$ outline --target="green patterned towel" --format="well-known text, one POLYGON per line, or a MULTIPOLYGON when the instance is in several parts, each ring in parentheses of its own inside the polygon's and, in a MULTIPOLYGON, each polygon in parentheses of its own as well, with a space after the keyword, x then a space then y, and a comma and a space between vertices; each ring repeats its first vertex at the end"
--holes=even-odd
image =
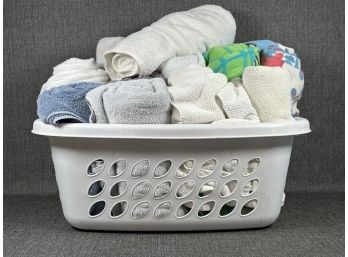
POLYGON ((225 74, 229 81, 234 78, 241 77, 244 70, 247 66, 256 66, 260 64, 259 50, 256 46, 252 45, 240 44, 231 44, 231 45, 212 47, 208 51, 204 53, 204 56, 207 66, 211 68, 214 72, 217 72, 225 74))

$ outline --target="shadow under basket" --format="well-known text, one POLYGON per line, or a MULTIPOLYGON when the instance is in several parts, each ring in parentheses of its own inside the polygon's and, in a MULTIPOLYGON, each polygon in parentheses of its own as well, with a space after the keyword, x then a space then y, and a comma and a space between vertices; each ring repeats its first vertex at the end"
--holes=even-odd
POLYGON ((168 124, 158 125, 85 124, 63 124, 59 126, 47 125, 38 120, 34 122, 32 132, 49 138, 61 203, 66 220, 73 226, 80 229, 122 231, 183 231, 206 230, 239 229, 265 227, 273 223, 279 215, 284 199, 284 190, 294 135, 310 133, 309 123, 306 119, 297 118, 293 121, 278 123, 203 124, 191 125, 168 124))

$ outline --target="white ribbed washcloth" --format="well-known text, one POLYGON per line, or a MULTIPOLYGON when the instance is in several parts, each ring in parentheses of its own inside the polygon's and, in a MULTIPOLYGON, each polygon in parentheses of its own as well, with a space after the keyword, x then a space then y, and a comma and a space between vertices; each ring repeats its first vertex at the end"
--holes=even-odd
POLYGON ((105 62, 105 68, 112 80, 119 80, 125 77, 130 77, 137 74, 141 76, 148 75, 155 71, 162 63, 170 59, 171 57, 189 55, 195 53, 201 53, 214 46, 230 44, 234 42, 236 31, 236 23, 231 13, 220 6, 214 5, 205 5, 186 11, 173 13, 163 17, 149 26, 137 32, 130 35, 116 44, 112 49, 104 54, 105 62))
POLYGON ((222 107, 226 114, 229 119, 248 120, 252 120, 259 121, 255 108, 251 104, 249 97, 244 88, 241 79, 237 78, 228 84, 218 92, 217 97, 221 100, 222 107))
POLYGON ((104 84, 109 80, 107 73, 103 69, 99 69, 95 62, 94 58, 84 60, 76 58, 71 58, 58 65, 53 68, 53 74, 48 80, 42 87, 40 93, 46 90, 59 86, 77 82, 90 82, 104 84))
POLYGON ((227 83, 227 79, 222 73, 214 73, 210 68, 197 65, 189 65, 189 66, 175 72, 169 77, 168 82, 170 95, 173 108, 172 113, 172 123, 188 123, 192 124, 197 123, 210 123, 214 121, 224 119, 226 118, 224 112, 216 99, 216 95, 227 83))
POLYGON ((291 109, 290 82, 290 72, 279 67, 256 66, 252 67, 250 66, 245 69, 243 75, 243 85, 250 98, 251 101, 256 110, 261 122, 269 122, 285 120, 292 120, 291 109))

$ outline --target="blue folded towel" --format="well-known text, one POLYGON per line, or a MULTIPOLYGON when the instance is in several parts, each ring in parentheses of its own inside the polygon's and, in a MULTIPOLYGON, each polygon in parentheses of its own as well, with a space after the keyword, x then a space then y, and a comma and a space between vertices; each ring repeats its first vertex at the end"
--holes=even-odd
POLYGON ((73 122, 77 122, 88 123, 89 119, 91 113, 86 100, 85 95, 91 90, 101 85, 99 84, 87 82, 79 82, 53 88, 44 92, 40 94, 37 100, 37 112, 39 119, 46 123, 55 125, 60 123, 73 122))

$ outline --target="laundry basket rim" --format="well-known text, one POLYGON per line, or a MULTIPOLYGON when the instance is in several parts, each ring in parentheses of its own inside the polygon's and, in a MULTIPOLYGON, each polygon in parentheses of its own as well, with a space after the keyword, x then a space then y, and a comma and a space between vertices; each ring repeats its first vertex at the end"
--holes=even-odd
POLYGON ((289 121, 269 123, 245 123, 203 124, 103 124, 81 123, 68 123, 55 126, 44 123, 38 119, 34 121, 33 126, 32 133, 39 135, 54 137, 98 138, 150 139, 207 139, 230 138, 242 138, 265 137, 287 136, 305 134, 311 132, 308 120, 297 116, 293 121, 289 121))

